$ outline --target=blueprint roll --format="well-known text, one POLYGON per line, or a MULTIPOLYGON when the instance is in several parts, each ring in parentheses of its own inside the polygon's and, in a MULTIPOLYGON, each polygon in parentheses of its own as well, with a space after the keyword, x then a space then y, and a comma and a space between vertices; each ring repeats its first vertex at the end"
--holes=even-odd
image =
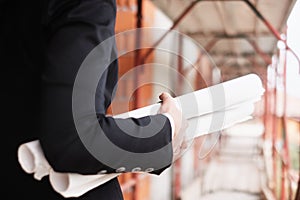
POLYGON ((240 123, 248 120, 254 117, 252 117, 252 116, 254 109, 254 104, 251 102, 244 102, 246 103, 242 103, 237 106, 230 107, 225 110, 216 111, 216 112, 203 115, 198 117, 191 118, 188 120, 188 126, 185 132, 185 140, 189 141, 201 136, 212 133, 220 131, 230 127, 238 123, 240 123))
POLYGON ((253 103, 260 100, 265 90, 263 88, 261 79, 255 74, 249 74, 244 76, 221 83, 213 86, 190 93, 180 96, 177 98, 183 112, 183 116, 187 119, 218 111, 226 110, 229 108, 242 103, 249 102, 253 103))
MULTIPOLYGON (((236 105, 247 102, 252 102, 254 103, 260 100, 265 90, 262 85, 262 82, 258 75, 254 74, 248 74, 235 79, 230 80, 222 83, 189 93, 176 97, 175 98, 182 111, 185 118, 188 119, 219 111, 225 110, 236 105)), ((116 118, 123 118, 132 117, 137 118, 149 115, 154 115, 158 113, 161 104, 157 103, 151 105, 133 110, 126 113, 119 114, 114 116, 116 118)))
POLYGON ((60 173, 50 169, 49 174, 49 179, 52 186, 54 190, 63 196, 67 198, 70 197, 78 197, 82 195, 96 187, 103 184, 112 179, 119 176, 121 174, 117 173, 106 174, 84 175, 76 173, 60 173))
POLYGON ((48 175, 51 168, 51 167, 45 157, 39 141, 40 140, 33 140, 35 141, 28 142, 20 145, 18 149, 18 161, 25 172, 29 174, 33 174, 34 178, 37 180, 41 180, 43 177, 48 175))
POLYGON ((39 140, 35 140, 20 145, 18 149, 18 160, 22 168, 25 172, 29 174, 33 174, 34 179, 40 181, 44 176, 49 176, 50 183, 53 189, 60 194, 66 198, 71 197, 78 197, 98 186, 120 175, 119 173, 103 174, 88 175, 84 175, 76 173, 63 173, 54 171, 52 167, 49 164, 45 156, 41 146, 39 140))

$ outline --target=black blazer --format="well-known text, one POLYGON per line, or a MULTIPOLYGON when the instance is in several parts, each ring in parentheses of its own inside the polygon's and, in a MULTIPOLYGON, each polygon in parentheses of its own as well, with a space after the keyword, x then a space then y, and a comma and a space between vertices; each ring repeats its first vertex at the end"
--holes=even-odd
MULTIPOLYGON (((143 171, 154 174, 159 174, 172 164, 171 127, 167 118, 163 115, 159 114, 136 119, 131 118, 120 120, 105 116, 106 111, 112 100, 114 88, 117 83, 118 65, 117 59, 111 63, 99 81, 95 95, 95 111, 83 110, 79 120, 87 126, 83 132, 85 139, 83 143, 80 138, 74 122, 72 108, 72 94, 75 79, 81 64, 89 53, 99 44, 106 39, 114 35, 116 8, 114 0, 87 0, 11 1, 0 2, 0 20, 1 30, 0 35, 1 75, 1 91, 3 124, 1 152, 2 166, 1 181, 6 183, 3 194, 9 198, 28 199, 36 198, 41 199, 63 199, 51 188, 47 176, 40 181, 33 179, 32 175, 26 174, 21 168, 17 161, 17 148, 21 143, 39 139, 49 162, 56 171, 86 174, 143 171), (156 134, 152 135, 153 130, 145 128, 151 123, 162 128, 156 134), (132 132, 128 135, 120 126, 130 127, 132 132), (107 146, 101 143, 103 138, 107 139, 113 146, 107 146), (92 119, 97 119, 97 124, 93 123, 92 119), (98 131, 97 127, 101 127, 103 131, 98 131), (115 153, 115 148, 121 151, 115 153)), ((77 199, 123 199, 117 178, 88 192, 77 199)), ((114 48, 110 48, 111 54, 115 54, 114 48)))

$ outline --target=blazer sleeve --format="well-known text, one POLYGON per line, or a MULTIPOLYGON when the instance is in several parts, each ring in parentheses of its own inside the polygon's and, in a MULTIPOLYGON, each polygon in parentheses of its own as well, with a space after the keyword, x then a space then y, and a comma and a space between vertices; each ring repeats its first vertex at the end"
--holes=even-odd
MULTIPOLYGON (((95 96, 96 105, 95 112, 83 110, 82 115, 78 117, 81 125, 80 131, 75 125, 72 109, 72 95, 75 79, 81 64, 92 49, 106 39, 114 35, 115 17, 116 13, 115 2, 112 0, 58 1, 53 0, 48 3, 44 18, 45 48, 45 64, 42 70, 42 75, 41 79, 42 85, 41 132, 40 141, 46 157, 54 170, 61 172, 74 172, 84 174, 145 171, 150 173, 159 174, 172 164, 171 125, 167 117, 161 114, 139 118, 116 119, 105 115, 105 110, 110 103, 112 95, 111 91, 114 85, 117 74, 117 70, 106 70, 104 78, 100 79, 95 96)), ((117 61, 110 64, 109 69, 117 69, 117 61)))

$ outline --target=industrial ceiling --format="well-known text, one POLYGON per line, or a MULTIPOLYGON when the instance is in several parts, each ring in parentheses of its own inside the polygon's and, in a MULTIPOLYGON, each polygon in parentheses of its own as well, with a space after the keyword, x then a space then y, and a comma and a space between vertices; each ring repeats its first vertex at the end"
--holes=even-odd
POLYGON ((153 3, 167 16, 174 22, 173 28, 193 38, 205 48, 210 54, 216 63, 218 67, 223 68, 230 67, 231 71, 243 68, 251 68, 254 66, 264 67, 271 63, 271 57, 276 50, 277 40, 284 39, 282 33, 284 33, 286 28, 286 22, 296 0, 203 0, 152 0, 153 3))

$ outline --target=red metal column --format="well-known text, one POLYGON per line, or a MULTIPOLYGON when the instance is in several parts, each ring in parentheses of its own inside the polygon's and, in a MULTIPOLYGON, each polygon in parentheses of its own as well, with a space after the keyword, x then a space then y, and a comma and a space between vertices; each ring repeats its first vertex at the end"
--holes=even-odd
POLYGON ((289 146, 287 128, 287 115, 286 111, 287 103, 287 90, 286 83, 287 77, 286 73, 287 67, 287 47, 284 51, 284 61, 283 80, 283 90, 284 95, 283 104, 283 129, 283 148, 283 172, 282 176, 284 177, 282 184, 283 194, 282 192, 281 200, 285 200, 286 198, 285 192, 286 192, 285 184, 284 184, 287 180, 288 186, 288 199, 291 200, 291 181, 288 177, 288 175, 290 168, 290 167, 289 146))
POLYGON ((295 197, 295 200, 299 200, 300 198, 300 179, 299 177, 297 189, 295 197))
MULTIPOLYGON (((197 81, 199 80, 203 80, 203 78, 201 76, 200 70, 198 69, 199 67, 199 65, 204 53, 208 53, 215 45, 220 39, 218 38, 214 38, 212 39, 208 42, 207 43, 204 48, 205 49, 200 52, 198 57, 194 65, 192 65, 192 67, 196 65, 197 69, 196 80, 196 89, 198 89, 203 88, 199 86, 197 81)), ((184 71, 185 74, 189 73, 190 70, 192 70, 192 68, 186 68, 184 71)), ((206 86, 207 88, 207 85, 206 86)))
MULTIPOLYGON (((289 160, 288 143, 286 135, 287 128, 286 125, 286 74, 286 52, 285 50, 284 63, 284 75, 283 79, 284 95, 284 111, 282 119, 282 137, 284 143, 283 150, 283 154, 280 153, 279 156, 281 160, 282 166, 282 172, 281 177, 282 175, 281 188, 281 200, 286 200, 285 187, 285 178, 286 174, 289 169, 289 160)), ((271 24, 256 8, 249 0, 243 0, 252 10, 256 15, 256 16, 262 20, 262 21, 266 26, 273 34, 277 39, 284 42, 286 46, 286 50, 289 50, 296 55, 296 58, 298 58, 297 56, 291 48, 287 46, 286 39, 282 38, 280 34, 271 24)), ((299 63, 299 58, 298 61, 299 63)))
MULTIPOLYGON (((183 53, 183 37, 180 33, 178 36, 178 54, 177 58, 178 64, 177 63, 178 69, 178 74, 177 79, 176 92, 177 94, 181 94, 183 90, 182 85, 183 80, 182 77, 184 75, 183 72, 183 57, 182 59, 183 53)), ((174 192, 174 200, 179 200, 181 199, 180 195, 181 187, 181 172, 180 174, 181 168, 181 159, 179 158, 174 164, 174 182, 175 180, 174 187, 175 185, 174 192)))
POLYGON ((272 63, 272 67, 274 68, 274 88, 272 93, 273 93, 273 105, 272 124, 272 152, 273 170, 273 184, 274 182, 273 189, 273 193, 276 197, 277 177, 277 152, 276 148, 277 134, 277 96, 277 87, 276 89, 277 81, 277 71, 278 63, 276 62, 277 63, 272 63))
POLYGON ((248 38, 246 38, 246 39, 256 52, 257 52, 267 65, 270 65, 272 62, 272 60, 270 56, 261 50, 261 49, 257 44, 255 41, 251 40, 248 38))
POLYGON ((268 120, 270 112, 269 107, 270 103, 269 99, 269 95, 270 93, 268 85, 269 83, 268 77, 268 73, 265 74, 264 83, 265 92, 264 99, 264 107, 263 122, 265 127, 263 135, 263 139, 266 139, 267 135, 267 133, 269 130, 268 124, 268 120))
POLYGON ((201 52, 196 62, 197 64, 197 69, 198 67, 196 74, 196 88, 197 90, 208 87, 210 84, 211 86, 211 81, 209 81, 210 83, 208 84, 204 77, 201 76, 201 70, 198 68, 200 68, 201 60, 203 57, 203 53, 209 52, 215 45, 220 39, 218 38, 214 38, 208 42, 205 46, 204 48, 206 52, 202 51, 201 52), (203 82, 202 84, 200 83, 203 82))
MULTIPOLYGON (((136 68, 134 72, 135 72, 134 75, 135 76, 134 83, 136 91, 134 91, 134 109, 139 108, 141 105, 141 99, 140 90, 138 89, 139 85, 140 73, 141 72, 140 68, 136 68)), ((140 60, 141 55, 140 54, 140 50, 142 39, 141 33, 140 30, 137 30, 136 33, 135 43, 136 47, 135 53, 134 66, 132 67, 137 67, 141 64, 140 60)), ((142 27, 142 0, 137 0, 137 4, 136 23, 136 28, 138 29, 142 27)), ((134 173, 132 175, 132 181, 129 182, 133 183, 132 185, 133 194, 132 196, 132 200, 138 200, 137 197, 138 196, 137 192, 137 184, 139 177, 139 175, 134 173)))
MULTIPOLYGON (((137 0, 137 7, 138 7, 136 15, 136 29, 137 27, 135 42, 136 48, 135 52, 134 67, 136 67, 140 65, 141 63, 141 56, 140 49, 142 40, 141 35, 141 33, 139 29, 140 28, 142 27, 142 0, 137 0)), ((140 93, 138 89, 139 81, 140 71, 138 67, 135 71, 135 82, 134 80, 135 89, 137 89, 135 92, 134 98, 134 109, 138 108, 141 104, 140 101, 140 97, 139 93, 140 93)))

